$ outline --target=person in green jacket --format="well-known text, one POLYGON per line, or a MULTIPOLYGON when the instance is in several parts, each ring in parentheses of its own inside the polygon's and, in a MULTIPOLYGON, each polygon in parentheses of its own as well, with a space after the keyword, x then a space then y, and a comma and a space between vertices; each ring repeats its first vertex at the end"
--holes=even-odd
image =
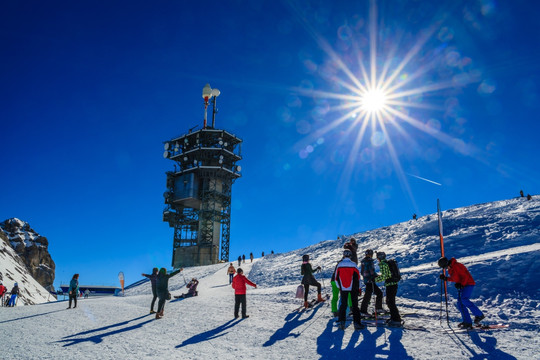
POLYGON ((168 274, 166 268, 161 268, 158 273, 156 285, 157 294, 159 299, 158 304, 158 309, 156 315, 156 319, 163 318, 165 301, 168 299, 169 293, 168 288, 168 284, 169 278, 177 274, 183 270, 183 268, 181 268, 168 274))
POLYGON ((396 326, 402 326, 402 321, 395 301, 398 288, 398 282, 391 280, 392 276, 389 266, 386 260, 386 256, 385 252, 379 251, 376 256, 379 262, 379 267, 382 274, 375 278, 374 282, 380 282, 384 281, 386 289, 386 303, 390 311, 391 316, 388 322, 389 325, 396 326))
POLYGON ((74 275, 70 282, 69 291, 68 289, 69 297, 69 305, 67 309, 71 309, 72 300, 74 303, 73 309, 77 307, 77 299, 79 292, 79 284, 78 282, 79 274, 74 274, 74 275))

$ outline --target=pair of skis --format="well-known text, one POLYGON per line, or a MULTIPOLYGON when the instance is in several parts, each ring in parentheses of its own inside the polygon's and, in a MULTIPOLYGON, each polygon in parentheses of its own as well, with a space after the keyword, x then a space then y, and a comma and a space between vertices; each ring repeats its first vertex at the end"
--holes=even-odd
POLYGON ((329 295, 323 295, 324 300, 323 301, 319 301, 316 299, 312 299, 312 300, 308 302, 308 307, 306 308, 303 304, 299 307, 293 310, 293 312, 302 312, 306 310, 309 310, 316 306, 316 305, 324 303, 324 301, 328 300, 329 299, 329 295))

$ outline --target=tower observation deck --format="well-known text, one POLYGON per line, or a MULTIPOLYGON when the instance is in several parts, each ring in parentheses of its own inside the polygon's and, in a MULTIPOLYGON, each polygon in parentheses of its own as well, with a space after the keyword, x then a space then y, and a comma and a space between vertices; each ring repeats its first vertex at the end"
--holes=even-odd
POLYGON ((168 222, 169 226, 174 228, 173 253, 172 265, 174 268, 190 266, 206 265, 229 260, 231 201, 231 192, 234 181, 241 177, 241 167, 236 164, 241 158, 241 139, 226 131, 214 128, 216 110, 216 98, 220 93, 218 89, 213 89, 207 84, 203 90, 203 97, 205 101, 205 112, 203 128, 164 142, 164 158, 175 161, 174 170, 166 172, 166 184, 167 190, 164 194, 166 207, 163 213, 163 221, 168 222), (208 102, 213 96, 213 117, 212 126, 207 126, 206 118, 208 102))

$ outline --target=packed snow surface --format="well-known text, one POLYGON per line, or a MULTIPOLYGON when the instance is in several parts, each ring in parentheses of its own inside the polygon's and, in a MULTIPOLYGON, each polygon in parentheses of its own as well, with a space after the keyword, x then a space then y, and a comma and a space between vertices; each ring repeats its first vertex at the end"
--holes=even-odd
MULTIPOLYGON (((359 258, 367 248, 384 251, 399 262, 403 278, 399 286, 397 303, 408 325, 422 325, 425 330, 393 329, 371 326, 357 332, 350 326, 343 331, 336 327, 328 301, 309 311, 295 312, 302 302, 294 297, 300 278, 301 255, 309 253, 313 266, 321 265, 323 270, 315 275, 323 286, 323 293, 330 294, 330 276, 341 255, 344 239, 330 240, 288 253, 270 255, 241 265, 249 279, 258 284, 256 289, 247 286, 247 319, 233 319, 234 293, 228 282, 227 264, 188 268, 169 280, 169 289, 174 296, 188 291, 184 286, 193 276, 200 280, 199 296, 166 302, 164 318, 157 320, 150 313, 151 289, 148 281, 125 291, 125 297, 94 297, 79 300, 78 308, 66 310, 67 302, 59 302, 0 309, 0 338, 3 359, 28 358, 39 359, 62 358, 139 359, 164 357, 178 359, 339 359, 347 358, 392 359, 538 359, 540 351, 539 256, 540 200, 512 199, 443 212, 446 256, 456 257, 468 267, 477 283, 472 299, 486 315, 485 323, 510 323, 509 329, 466 333, 455 329, 461 317, 454 305, 458 292, 449 284, 449 317, 451 329, 447 326, 445 306, 441 301, 440 269, 435 265, 440 253, 436 214, 387 227, 353 235, 359 243, 359 258)), ((317 295, 311 288, 310 299, 317 295)))

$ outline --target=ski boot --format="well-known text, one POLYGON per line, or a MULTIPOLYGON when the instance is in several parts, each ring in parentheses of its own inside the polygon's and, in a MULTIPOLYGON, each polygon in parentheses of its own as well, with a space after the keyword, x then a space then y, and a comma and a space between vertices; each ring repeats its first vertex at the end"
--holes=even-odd
POLYGON ((486 317, 483 315, 479 316, 475 316, 474 320, 474 324, 479 325, 480 325, 480 321, 481 321, 486 317))
POLYGON ((318 302, 324 302, 325 300, 326 299, 322 298, 321 294, 318 294, 317 301, 318 302))
POLYGON ((471 323, 467 323, 463 322, 458 324, 458 328, 465 329, 470 330, 468 329, 473 329, 473 327, 471 323))
POLYGON ((345 321, 341 321, 339 324, 339 329, 344 330, 345 330, 346 326, 346 322, 345 321))

